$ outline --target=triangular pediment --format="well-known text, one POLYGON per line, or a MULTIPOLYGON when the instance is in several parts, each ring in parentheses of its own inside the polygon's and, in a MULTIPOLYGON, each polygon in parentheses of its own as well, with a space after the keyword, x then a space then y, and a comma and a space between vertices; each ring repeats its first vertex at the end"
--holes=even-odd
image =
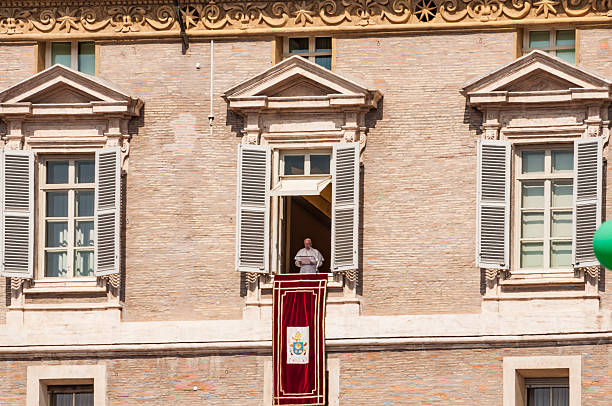
POLYGON ((593 91, 600 96, 604 92, 609 92, 612 82, 602 76, 592 73, 545 52, 536 50, 468 83, 463 89, 463 93, 474 98, 486 95, 494 95, 498 101, 500 95, 506 93, 530 93, 536 95, 540 93, 551 94, 555 92, 583 92, 593 91))
POLYGON ((130 96, 113 85, 99 78, 76 71, 61 65, 55 65, 39 73, 0 92, 0 104, 7 106, 14 106, 22 104, 41 105, 54 105, 59 107, 80 104, 89 104, 99 106, 109 105, 118 106, 123 105, 126 113, 131 114, 137 113, 142 103, 137 99, 130 96))
POLYGON ((299 56, 294 56, 233 87, 225 92, 223 96, 226 100, 237 100, 269 98, 283 98, 294 99, 331 96, 338 97, 360 97, 369 103, 380 98, 380 93, 339 75, 299 56))

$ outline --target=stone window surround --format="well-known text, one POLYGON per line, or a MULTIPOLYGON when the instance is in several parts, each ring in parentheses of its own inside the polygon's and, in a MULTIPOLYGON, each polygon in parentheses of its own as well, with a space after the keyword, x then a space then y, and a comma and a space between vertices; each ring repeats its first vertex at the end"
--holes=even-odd
MULTIPOLYGON (((280 163, 280 154, 288 151, 321 150, 332 150, 333 146, 341 142, 359 142, 362 152, 366 144, 365 114, 377 106, 382 94, 342 77, 299 56, 292 56, 256 76, 241 83, 226 91, 223 96, 230 110, 244 117, 243 144, 267 145, 272 148, 272 178, 278 179, 280 163)), ((247 291, 243 319, 270 319, 272 300, 262 298, 262 292, 271 290, 273 274, 246 273, 247 291)), ((328 314, 336 313, 358 315, 360 302, 356 294, 357 270, 329 275, 329 288, 342 290, 342 297, 328 298, 328 314)), ((271 203, 272 224, 278 221, 278 206, 275 199, 271 203)), ((271 238, 273 242, 277 237, 272 226, 271 238)), ((273 247, 271 255, 278 255, 273 247)))
POLYGON ((26 406, 49 406, 48 402, 47 387, 53 385, 93 384, 94 390, 94 406, 107 406, 106 381, 106 365, 102 364, 96 365, 64 365, 42 366, 27 366, 27 379, 26 406))
POLYGON ((536 377, 540 378, 549 377, 569 377, 570 406, 581 406, 581 385, 582 355, 575 356, 539 356, 503 357, 503 406, 526 406, 524 378, 531 377, 536 377))

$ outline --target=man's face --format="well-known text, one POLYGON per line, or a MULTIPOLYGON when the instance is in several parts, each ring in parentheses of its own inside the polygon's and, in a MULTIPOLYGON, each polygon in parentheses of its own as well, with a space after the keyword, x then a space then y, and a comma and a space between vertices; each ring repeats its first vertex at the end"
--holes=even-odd
POLYGON ((304 242, 304 246, 306 249, 310 249, 312 247, 312 243, 310 239, 305 239, 304 242))

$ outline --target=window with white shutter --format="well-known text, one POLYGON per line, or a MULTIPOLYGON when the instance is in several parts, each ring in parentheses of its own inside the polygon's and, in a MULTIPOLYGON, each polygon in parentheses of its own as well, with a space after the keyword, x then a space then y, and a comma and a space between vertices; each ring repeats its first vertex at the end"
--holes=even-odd
POLYGON ((236 221, 237 225, 236 242, 236 267, 238 271, 251 272, 270 272, 269 247, 270 243, 269 238, 270 176, 270 166, 271 160, 270 149, 264 146, 240 144, 238 152, 237 211, 236 221))
POLYGON ((478 158, 477 238, 477 253, 476 262, 480 268, 509 269, 509 225, 510 203, 510 143, 506 141, 479 139, 478 158))
POLYGON ((593 237, 597 228, 601 224, 602 196, 602 137, 578 139, 574 141, 574 164, 575 168, 574 175, 574 204, 575 208, 573 222, 574 226, 573 261, 575 267, 581 267, 599 265, 593 251, 592 244, 593 237))
POLYGON ((100 276, 119 273, 120 249, 120 203, 121 161, 120 163, 121 151, 119 147, 112 147, 96 150, 95 173, 96 180, 95 191, 95 275, 100 276))
POLYGON ((358 268, 358 251, 359 191, 359 143, 342 143, 334 146, 333 153, 332 184, 332 259, 331 268, 334 272, 338 271, 353 270, 358 268))
POLYGON ((34 186, 33 171, 34 155, 32 151, 14 151, 6 150, 2 155, 2 227, 1 236, 2 261, 0 272, 1 276, 24 278, 33 278, 33 239, 34 217, 33 202, 34 186))

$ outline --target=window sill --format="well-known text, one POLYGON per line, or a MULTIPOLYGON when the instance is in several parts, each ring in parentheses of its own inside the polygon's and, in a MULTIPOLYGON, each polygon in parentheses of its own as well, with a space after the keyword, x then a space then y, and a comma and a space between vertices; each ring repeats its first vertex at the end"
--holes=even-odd
MULTIPOLYGON (((337 275, 333 273, 329 273, 328 276, 328 282, 327 287, 330 288, 343 288, 344 285, 343 280, 343 276, 341 275, 337 275)), ((274 274, 271 274, 272 278, 271 278, 269 283, 263 283, 261 286, 262 289, 272 289, 273 287, 273 278, 274 274)))
POLYGON ((34 281, 32 287, 24 288, 23 293, 27 295, 30 294, 81 293, 85 294, 94 293, 106 293, 106 287, 99 285, 96 278, 80 278, 78 279, 62 279, 54 280, 46 279, 34 281))
POLYGON ((545 276, 541 277, 519 278, 512 278, 499 281, 501 286, 506 286, 510 287, 515 286, 580 286, 584 284, 584 279, 571 276, 573 277, 558 277, 545 276))

